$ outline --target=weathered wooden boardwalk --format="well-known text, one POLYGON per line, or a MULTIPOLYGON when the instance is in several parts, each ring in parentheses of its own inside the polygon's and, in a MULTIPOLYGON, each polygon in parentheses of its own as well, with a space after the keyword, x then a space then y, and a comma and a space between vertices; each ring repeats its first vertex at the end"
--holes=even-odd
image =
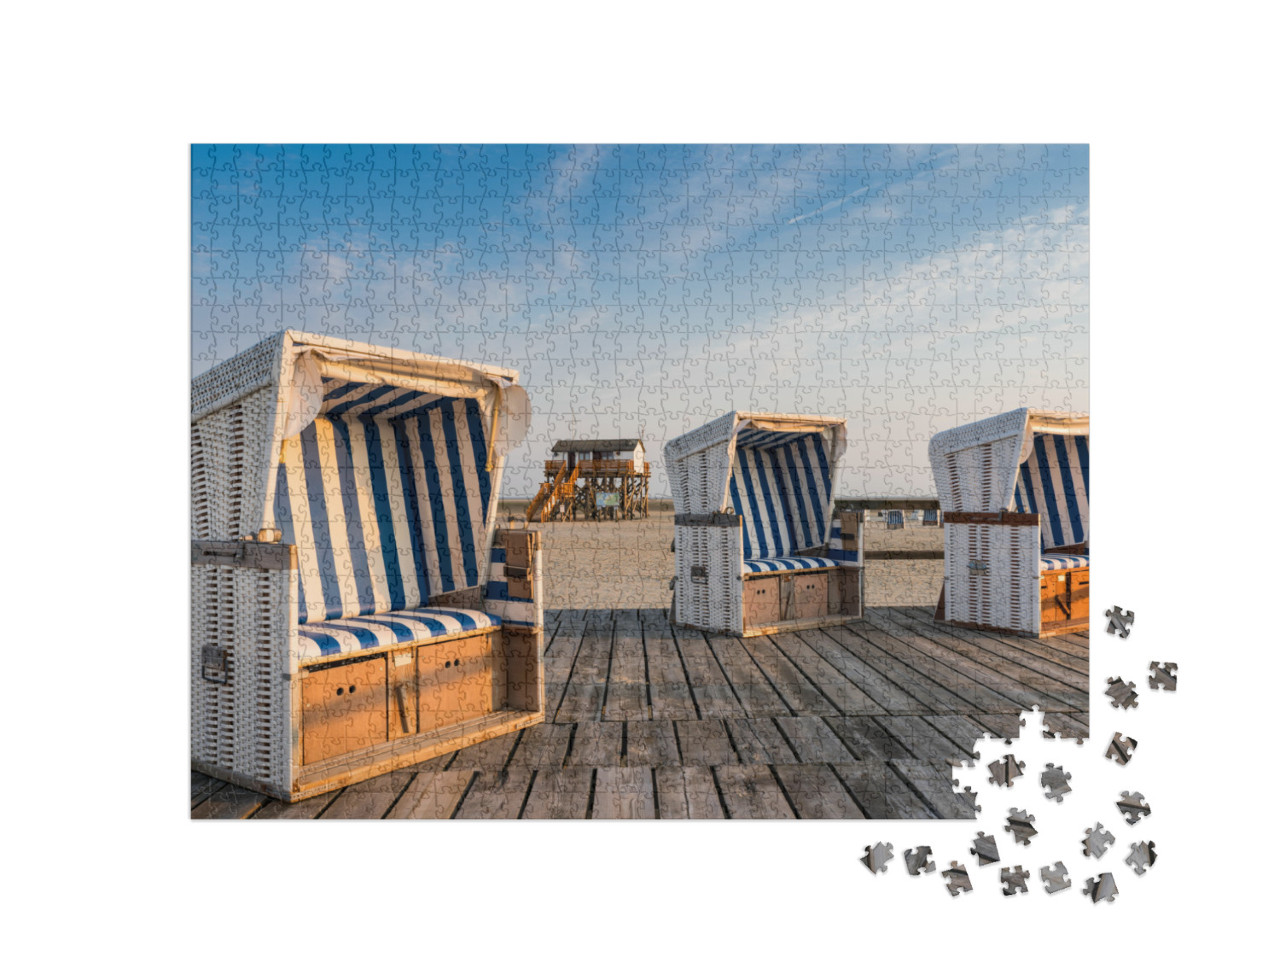
POLYGON ((1067 737, 1088 735, 1088 636, 1081 633, 1036 641, 937 625, 925 608, 872 608, 865 620, 834 628, 746 639, 673 628, 662 610, 556 610, 547 613, 547 723, 290 806, 193 772, 192 817, 196 818, 972 818, 975 812, 952 789, 949 759, 965 758, 979 734, 1018 735, 1019 712, 1036 704, 1046 711, 1049 726, 1067 737))

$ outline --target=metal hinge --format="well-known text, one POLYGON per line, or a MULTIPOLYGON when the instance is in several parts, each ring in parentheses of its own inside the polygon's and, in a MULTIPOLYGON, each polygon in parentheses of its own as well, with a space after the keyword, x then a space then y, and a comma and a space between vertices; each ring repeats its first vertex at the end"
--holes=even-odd
POLYGON ((201 677, 205 681, 221 684, 229 683, 228 658, 228 651, 216 644, 207 644, 202 647, 202 664, 201 677))
POLYGON ((989 570, 988 563, 981 561, 972 561, 968 564, 968 568, 971 572, 980 573, 984 573, 989 570))

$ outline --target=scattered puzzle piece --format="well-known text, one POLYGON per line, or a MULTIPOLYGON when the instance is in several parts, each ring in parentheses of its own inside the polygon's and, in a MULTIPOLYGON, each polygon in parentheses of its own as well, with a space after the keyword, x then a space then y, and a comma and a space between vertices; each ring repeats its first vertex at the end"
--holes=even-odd
POLYGON ((1113 736, 1105 753, 1105 757, 1113 759, 1118 765, 1127 765, 1138 745, 1138 740, 1123 736, 1120 732, 1116 732, 1113 736))
POLYGON ((1071 777, 1071 773, 1065 773, 1063 767, 1057 766, 1049 762, 1041 778, 1042 787, 1046 789, 1045 797, 1061 803, 1065 794, 1073 791, 1068 781, 1071 777))
POLYGON ((1094 904, 1104 900, 1112 903, 1119 891, 1111 873, 1102 873, 1096 878, 1089 878, 1083 890, 1085 894, 1091 897, 1094 904))
POLYGON ((1040 872, 1041 878, 1045 885, 1045 891, 1050 894, 1069 888, 1071 882, 1067 876, 1068 870, 1061 861, 1057 861, 1053 867, 1041 867, 1040 872))
POLYGON ((974 844, 970 851, 973 855, 977 856, 980 866, 999 861, 998 847, 996 839, 980 831, 973 841, 974 844))
POLYGON ((1149 667, 1153 674, 1149 678, 1149 685, 1152 690, 1162 688, 1168 691, 1176 691, 1178 663, 1163 663, 1151 662, 1149 667))
POLYGON ((1111 609, 1107 610, 1106 615, 1109 621, 1106 630, 1107 634, 1117 634, 1122 638, 1127 638, 1130 633, 1130 629, 1134 621, 1134 613, 1130 610, 1121 610, 1117 605, 1111 609))
POLYGON ((861 860, 873 874, 887 871, 887 864, 893 857, 893 849, 892 844, 884 844, 877 842, 874 847, 869 845, 864 847, 866 854, 861 860))
POLYGON ((1113 707, 1127 709, 1131 707, 1137 707, 1137 699, 1136 690, 1133 683, 1124 681, 1121 677, 1112 677, 1107 679, 1109 686, 1104 693, 1112 700, 1113 707))
POLYGON ((936 867, 934 862, 930 859, 932 851, 929 846, 923 846, 918 849, 908 849, 903 856, 908 874, 916 877, 922 873, 933 873, 936 867))
POLYGON ((1002 868, 1000 876, 1004 895, 1009 896, 1015 895, 1019 891, 1024 894, 1028 892, 1027 881, 1030 875, 1030 871, 1025 871, 1018 865, 1011 870, 1007 867, 1002 868))
POLYGON ((1013 834, 1016 842, 1029 846, 1031 837, 1037 835, 1038 831, 1031 825, 1036 818, 1030 815, 1024 810, 1010 809, 1006 829, 1013 834))
POLYGON ((941 872, 952 898, 956 896, 962 891, 968 892, 973 890, 966 867, 952 860, 949 868, 941 872))
POLYGON ((1153 866, 1156 860, 1155 843, 1148 841, 1140 841, 1132 844, 1130 854, 1124 862, 1132 867, 1137 875, 1143 875, 1148 867, 1153 866))
POLYGON ((1129 825, 1136 825, 1143 816, 1149 816, 1151 812, 1150 806, 1146 803, 1142 793, 1131 793, 1123 790, 1120 795, 1120 799, 1117 803, 1117 808, 1124 814, 1129 825))
POLYGON ((1085 856, 1092 856, 1096 858, 1101 858, 1115 841, 1114 835, 1104 829, 1101 823, 1097 823, 1093 829, 1086 829, 1083 841, 1084 847, 1083 851, 1085 856))
POLYGON ((1022 775, 1024 763, 1015 759, 1014 755, 1008 754, 1001 759, 991 763, 988 768, 992 775, 989 779, 989 783, 1011 787, 1014 780, 1022 775))

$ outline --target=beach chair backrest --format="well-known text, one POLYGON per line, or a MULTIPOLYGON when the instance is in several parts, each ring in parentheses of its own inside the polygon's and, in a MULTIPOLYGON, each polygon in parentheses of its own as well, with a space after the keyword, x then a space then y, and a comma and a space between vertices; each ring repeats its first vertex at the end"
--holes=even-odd
POLYGON ((1089 455, 1088 436, 1036 433, 1033 437, 1030 454, 1018 469, 1013 500, 1013 510, 1017 512, 1039 513, 1041 517, 1041 550, 1086 543, 1089 537, 1089 455))
POLYGON ((730 503, 735 513, 743 517, 742 534, 744 559, 784 556, 826 544, 828 535, 833 479, 822 432, 773 432, 749 428, 738 435, 729 486, 730 503))
POLYGON ((285 543, 297 545, 299 577, 299 619, 302 623, 373 614, 425 605, 431 596, 480 585, 490 566, 485 534, 495 493, 487 462, 488 429, 477 401, 438 397, 385 385, 327 382, 322 413, 298 435, 284 440, 276 484, 275 515, 285 543))

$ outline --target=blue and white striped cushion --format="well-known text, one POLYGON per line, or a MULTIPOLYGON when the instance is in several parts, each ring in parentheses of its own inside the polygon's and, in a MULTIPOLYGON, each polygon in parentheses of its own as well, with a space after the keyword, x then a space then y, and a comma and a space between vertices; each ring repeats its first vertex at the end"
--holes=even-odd
POLYGON ((786 556, 782 557, 748 559, 743 562, 743 574, 777 571, 834 568, 839 567, 839 561, 830 558, 807 556, 786 556))
POLYGON ((729 493, 734 512, 743 517, 743 546, 745 559, 788 556, 799 551, 826 544, 832 497, 831 471, 821 433, 782 433, 748 430, 738 438, 730 480, 729 493))
POLYGON ((832 522, 831 534, 828 551, 828 557, 839 565, 858 565, 858 553, 856 549, 845 549, 843 541, 841 523, 837 516, 832 522))
POLYGON ((1014 496, 1014 511, 1041 514, 1041 549, 1085 543, 1089 537, 1088 485, 1089 479, 1088 436, 1036 434, 1027 460, 1019 467, 1014 496))
POLYGON ((496 544, 491 550, 489 579, 485 587, 485 605, 487 611, 501 618, 504 624, 527 626, 542 625, 538 620, 540 612, 534 600, 511 595, 509 591, 509 583, 505 575, 506 549, 496 544))
POLYGON ((380 615, 331 620, 307 624, 298 629, 298 660, 300 664, 326 657, 361 654, 386 646, 457 634, 502 624, 500 617, 473 610, 442 608, 418 608, 410 610, 388 612, 380 615))
POLYGON ((344 394, 345 385, 330 391, 325 403, 328 411, 284 444, 277 480, 275 514, 285 542, 297 545, 299 568, 299 623, 417 608, 434 595, 481 584, 486 520, 493 491, 486 465, 487 437, 479 403, 471 400, 439 399, 422 403, 427 396, 379 386, 359 385, 344 394))
POLYGON ((1089 555, 1050 553, 1041 555, 1040 571, 1051 571, 1089 567, 1089 555))

